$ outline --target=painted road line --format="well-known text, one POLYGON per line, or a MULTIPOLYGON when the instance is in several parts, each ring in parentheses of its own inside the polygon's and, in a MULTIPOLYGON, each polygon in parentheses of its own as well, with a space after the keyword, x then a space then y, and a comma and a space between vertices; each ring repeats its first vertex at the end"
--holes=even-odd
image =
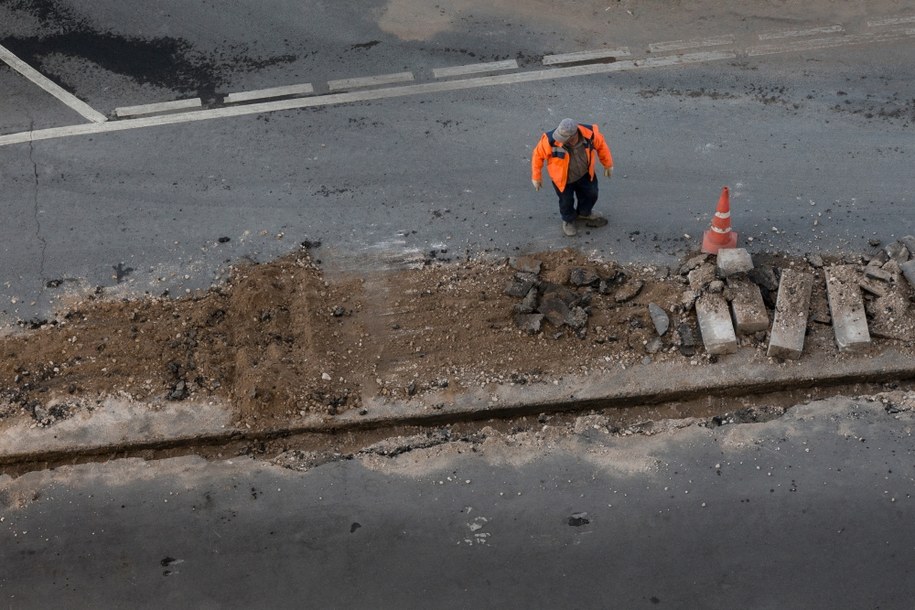
POLYGON ((840 33, 845 31, 844 27, 840 25, 827 26, 798 30, 790 30, 764 33, 757 35, 760 41, 789 38, 804 37, 813 35, 835 33, 840 33))
POLYGON ((912 36, 913 29, 905 32, 890 32, 878 34, 867 33, 865 34, 837 36, 828 38, 822 38, 792 41, 779 45, 763 45, 747 48, 747 55, 751 57, 766 55, 823 49, 881 42, 887 42, 912 36))
POLYGON ((735 40, 734 35, 725 35, 721 36, 703 39, 699 39, 651 43, 649 45, 649 50, 653 53, 666 52, 680 50, 684 50, 714 46, 734 44, 735 40))
POLYGON ((200 98, 194 98, 165 102, 115 108, 115 115, 118 117, 131 117, 184 110, 201 107, 202 103, 200 98))
POLYGON ((314 90, 313 86, 309 83, 269 88, 264 89, 230 93, 224 99, 224 103, 234 103, 243 102, 296 95, 305 95, 312 94, 314 90))
POLYGON ((498 71, 518 69, 519 67, 516 60, 506 60, 502 61, 490 62, 450 67, 438 68, 433 69, 433 74, 434 78, 441 78, 498 71))
POLYGON ((544 56, 542 61, 543 65, 555 65, 588 61, 594 61, 618 57, 627 57, 631 56, 630 50, 626 47, 614 49, 603 49, 551 55, 544 56))
POLYGON ((736 59, 738 54, 731 52, 701 52, 690 54, 663 56, 637 60, 627 60, 611 63, 601 63, 508 74, 477 77, 459 80, 441 81, 293 99, 271 101, 213 109, 113 121, 104 124, 82 125, 45 129, 0 136, 0 146, 57 138, 97 134, 223 118, 237 117, 297 109, 338 105, 367 101, 507 85, 643 69, 673 67, 736 59))
POLYGON ((87 104, 62 88, 20 59, 0 44, 0 59, 19 73, 85 118, 96 123, 102 123, 107 121, 107 117, 93 109, 87 104))
POLYGON ((337 91, 370 86, 392 84, 404 82, 409 82, 414 80, 413 72, 403 72, 399 73, 346 79, 332 80, 328 82, 329 91, 337 91))
POLYGON ((894 25, 899 25, 911 23, 915 23, 915 16, 901 16, 897 17, 892 17, 875 20, 867 20, 867 27, 878 27, 894 25))

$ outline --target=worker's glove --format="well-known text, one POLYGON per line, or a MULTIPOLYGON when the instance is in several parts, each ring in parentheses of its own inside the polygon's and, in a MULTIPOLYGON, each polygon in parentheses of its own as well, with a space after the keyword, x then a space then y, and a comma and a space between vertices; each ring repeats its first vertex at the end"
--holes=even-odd
POLYGON ((605 167, 604 170, 604 176, 608 178, 612 178, 612 173, 613 169, 612 166, 610 167, 605 167))
POLYGON ((535 189, 535 190, 539 191, 540 190, 542 185, 542 181, 538 180, 532 179, 532 183, 535 189))

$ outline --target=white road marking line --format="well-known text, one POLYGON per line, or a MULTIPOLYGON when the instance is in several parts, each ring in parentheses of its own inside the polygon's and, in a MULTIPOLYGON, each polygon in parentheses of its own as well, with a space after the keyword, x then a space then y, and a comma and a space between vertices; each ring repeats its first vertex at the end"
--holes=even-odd
POLYGON ((867 20, 867 27, 879 27, 891 25, 897 25, 911 23, 915 23, 915 16, 902 16, 898 17, 892 17, 874 20, 867 20))
POLYGON ((758 35, 759 40, 763 41, 796 37, 803 37, 812 35, 834 33, 846 31, 842 25, 833 25, 799 30, 789 30, 763 33, 758 35))
POLYGON ((516 60, 506 60, 502 61, 490 62, 450 67, 438 68, 433 69, 433 78, 441 78, 496 71, 518 69, 519 67, 516 60))
POLYGON ((329 90, 334 91, 378 85, 392 84, 403 82, 409 82, 415 80, 411 71, 391 74, 335 80, 328 81, 329 90))
POLYGON ((170 112, 192 108, 197 108, 202 106, 202 102, 200 98, 192 98, 172 101, 116 108, 114 113, 118 117, 134 117, 142 115, 170 112))
POLYGON ((607 64, 602 63, 508 74, 477 77, 459 80, 441 81, 353 92, 330 94, 315 97, 273 101, 214 109, 114 121, 103 124, 83 125, 44 129, 0 136, 0 146, 48 139, 105 133, 223 118, 244 116, 297 109, 335 105, 424 94, 430 94, 479 88, 490 86, 507 85, 657 67, 670 67, 725 60, 738 58, 735 52, 701 52, 691 54, 663 56, 637 60, 628 60, 607 64))
POLYGON ((794 41, 780 45, 761 45, 747 49, 747 55, 751 57, 774 54, 813 50, 879 42, 887 42, 912 36, 912 34, 907 32, 889 32, 881 34, 871 34, 871 33, 794 41))
POLYGON ((229 93, 224 99, 224 103, 234 103, 294 95, 305 95, 312 94, 314 90, 313 86, 309 83, 301 84, 238 92, 229 93))
POLYGON ((107 117, 93 109, 87 104, 62 88, 20 59, 0 44, 0 59, 19 73, 85 118, 96 123, 102 123, 107 121, 107 117))
POLYGON ((612 57, 627 57, 631 56, 630 50, 626 47, 622 47, 615 49, 604 49, 584 51, 562 54, 548 55, 544 56, 542 61, 543 65, 554 65, 604 59, 612 57))
POLYGON ((650 43, 649 48, 652 53, 700 48, 704 47, 726 45, 735 43, 735 39, 733 35, 725 35, 711 38, 650 43))

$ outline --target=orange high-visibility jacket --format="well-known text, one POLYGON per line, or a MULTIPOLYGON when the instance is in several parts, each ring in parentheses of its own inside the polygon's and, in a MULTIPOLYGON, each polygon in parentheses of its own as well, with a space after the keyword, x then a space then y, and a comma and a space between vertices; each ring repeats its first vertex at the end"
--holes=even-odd
MULTIPOLYGON (((567 182, 569 163, 569 152, 560 143, 555 141, 553 137, 553 131, 544 132, 533 151, 531 163, 532 175, 532 180, 540 180, 544 161, 547 161, 547 171, 552 181, 560 191, 564 190, 567 182)), ((596 160, 598 157, 603 167, 613 167, 613 162, 611 152, 604 138, 600 133, 596 124, 591 125, 579 124, 578 129, 580 136, 584 139, 588 159, 590 178, 594 180, 596 160)))

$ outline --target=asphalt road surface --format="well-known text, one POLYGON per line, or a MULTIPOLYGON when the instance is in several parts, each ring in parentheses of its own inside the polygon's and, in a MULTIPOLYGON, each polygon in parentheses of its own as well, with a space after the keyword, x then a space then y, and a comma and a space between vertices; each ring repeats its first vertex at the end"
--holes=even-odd
POLYGON ((507 5, 467 0, 431 12, 424 2, 394 0, 387 3, 238 3, 216 15, 205 3, 163 3, 141 7, 112 3, 19 2, 0 6, 0 43, 8 53, 0 67, 0 200, 6 221, 0 227, 0 315, 5 322, 47 316, 61 299, 102 288, 112 295, 181 294, 218 282, 231 262, 272 259, 305 241, 322 242, 321 258, 330 273, 417 261, 435 250, 438 258, 533 251, 570 245, 617 260, 665 264, 698 247, 723 185, 730 185, 734 228, 751 251, 863 252, 872 238, 885 242, 910 232, 915 11, 911 2, 875 2, 846 8, 822 1, 796 8, 750 2, 708 2, 675 8, 646 2, 507 5), (529 182, 529 153, 540 134, 567 116, 600 124, 615 156, 614 179, 601 181, 601 209, 611 225, 567 240, 560 232, 556 201, 549 188, 535 194, 529 182), (228 93, 308 83, 314 94, 251 104, 224 103, 228 93), (130 119, 116 117, 116 108, 199 97, 202 108, 130 119), (544 64, 548 56, 597 50, 614 55, 581 63, 544 64), (436 76, 435 69, 472 67, 510 61, 517 66, 447 77, 436 76), (372 77, 370 84, 337 82, 372 77))
MULTIPOLYGON (((734 228, 752 252, 860 252, 911 232, 912 132, 915 115, 915 5, 909 1, 776 3, 696 1, 688 6, 641 2, 524 2, 460 0, 439 6, 417 0, 277 3, 233 2, 229 8, 194 2, 88 3, 24 0, 0 5, 0 324, 47 315, 73 295, 182 294, 217 283, 233 262, 272 259, 309 240, 330 275, 437 258, 510 254, 569 246, 625 262, 668 264, 699 245, 723 185, 730 186, 734 228), (615 178, 601 181, 600 207, 611 223, 570 240, 561 235, 554 194, 530 188, 529 155, 538 137, 565 116, 600 124, 614 153, 615 178), (240 104, 224 101, 230 93, 308 83, 311 94, 240 104), (118 108, 199 98, 201 107, 120 119, 118 108), (613 50, 601 59, 553 64, 550 55, 613 50), (437 68, 481 69, 487 70, 440 77, 437 68)), ((0 479, 0 597, 11 607, 509 607, 910 608, 915 593, 912 412, 889 413, 882 403, 834 400, 801 407, 770 423, 621 438, 601 433, 531 435, 328 463, 303 473, 244 458, 209 462, 193 458, 80 465, 0 479)))
POLYGON ((915 446, 912 435, 914 413, 880 401, 833 399, 797 407, 770 423, 685 428, 652 436, 617 437, 588 426, 578 435, 547 428, 506 438, 497 434, 475 443, 457 442, 389 457, 375 455, 328 463, 303 473, 243 457, 211 462, 192 457, 150 462, 126 459, 0 478, 0 599, 10 608, 82 607, 389 608, 910 608, 915 588, 915 446))

